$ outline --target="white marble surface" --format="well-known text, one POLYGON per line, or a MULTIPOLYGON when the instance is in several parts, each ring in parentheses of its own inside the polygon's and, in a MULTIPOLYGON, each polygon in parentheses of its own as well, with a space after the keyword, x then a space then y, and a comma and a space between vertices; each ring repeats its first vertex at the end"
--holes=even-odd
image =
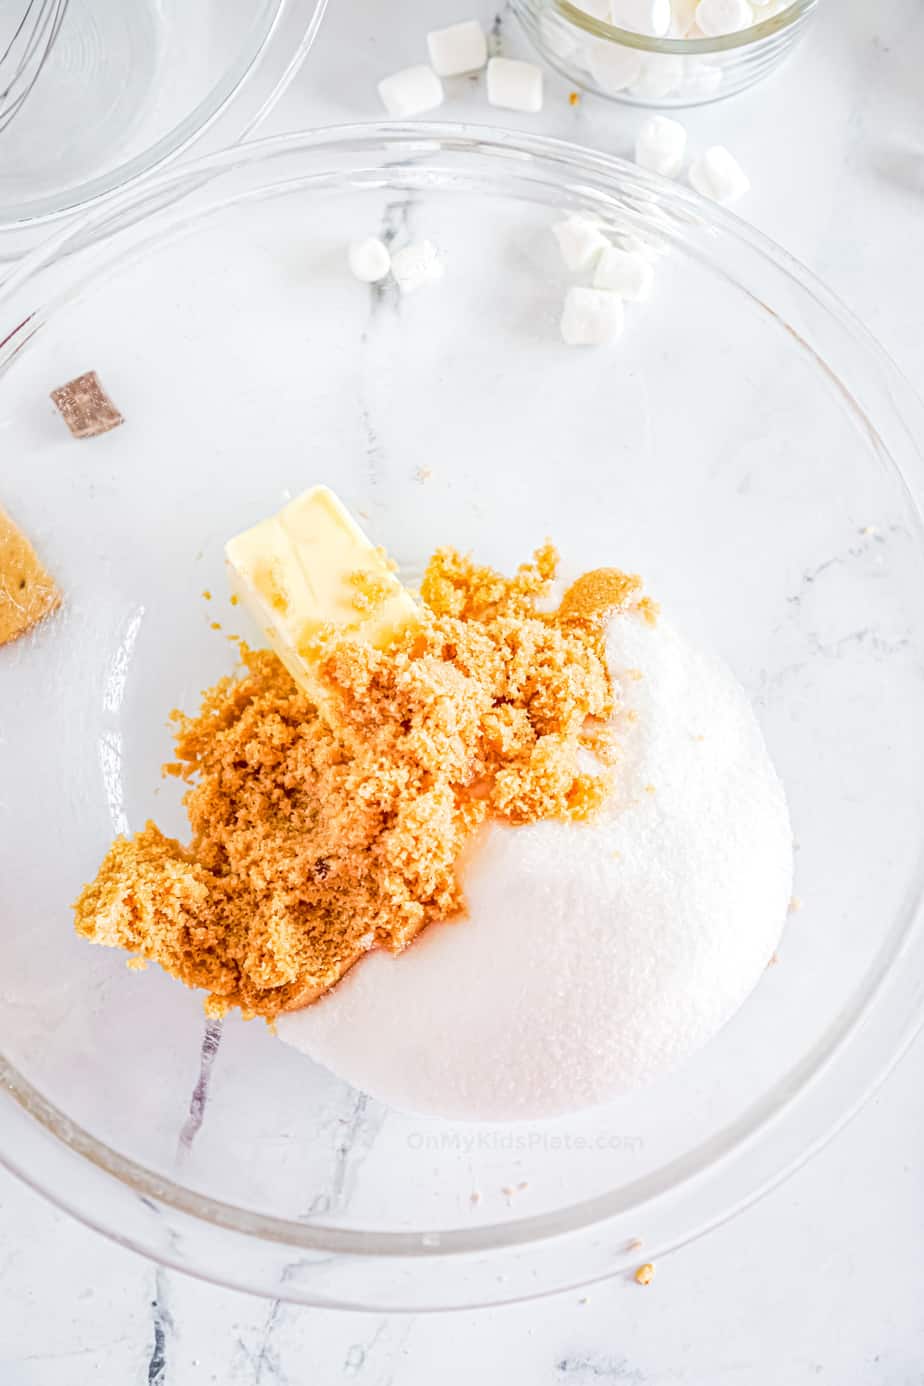
MULTIPOLYGON (((0 1176, 0 1383, 4 1386, 193 1386, 290 1386, 343 1379, 411 1386, 437 1379, 535 1383, 612 1381, 635 1386, 833 1382, 841 1386, 908 1386, 919 1381, 924 1352, 924 1250, 923 1051, 919 1043, 860 1116, 808 1167, 733 1223, 662 1262, 648 1291, 622 1279, 522 1307, 418 1319, 325 1314, 233 1295, 159 1270, 68 1220, 7 1176, 0 1176)), ((924 13, 919 0, 822 0, 821 15, 806 44, 782 73, 753 92, 685 116, 695 142, 727 142, 750 171, 755 189, 740 211, 817 271, 871 327, 919 387, 924 387, 924 284, 918 266, 924 196, 924 109, 920 73, 924 52, 924 13)), ((331 13, 311 61, 273 119, 273 130, 376 117, 375 81, 386 71, 420 59, 425 28, 463 15, 455 0, 408 0, 400 9, 370 0, 331 0, 331 13)), ((572 110, 564 83, 550 76, 544 116, 508 120, 626 154, 641 115, 588 97, 572 110)), ((471 88, 441 112, 446 117, 489 122, 493 113, 471 88)), ((498 23, 506 52, 520 54, 525 43, 503 12, 498 23)), ((469 8, 493 23, 494 8, 475 0, 469 8)))

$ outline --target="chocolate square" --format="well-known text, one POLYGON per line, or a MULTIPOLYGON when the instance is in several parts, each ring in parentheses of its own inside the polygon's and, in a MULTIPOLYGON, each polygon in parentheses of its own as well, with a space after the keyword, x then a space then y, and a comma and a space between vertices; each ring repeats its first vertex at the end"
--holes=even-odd
POLYGON ((79 438, 98 436, 122 424, 124 419, 104 390, 95 371, 90 371, 53 390, 50 397, 59 411, 73 436, 79 438))

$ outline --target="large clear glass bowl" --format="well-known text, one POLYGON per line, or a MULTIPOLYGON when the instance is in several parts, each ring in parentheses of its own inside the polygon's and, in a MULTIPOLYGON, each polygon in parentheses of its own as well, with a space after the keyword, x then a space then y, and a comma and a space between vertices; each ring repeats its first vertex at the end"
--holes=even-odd
POLYGON ((922 407, 884 353, 814 278, 741 221, 630 165, 553 141, 474 128, 414 125, 318 132, 242 147, 123 197, 32 255, 0 293, 0 499, 30 534, 66 596, 62 612, 0 654, 0 1160, 62 1206, 127 1245, 216 1281, 311 1304, 412 1310, 517 1299, 610 1274, 665 1252, 721 1221, 780 1179, 850 1115, 903 1049, 920 1020, 922 844, 924 809, 924 546, 920 514, 922 407), (223 540, 316 481, 332 484, 413 577, 431 548, 448 541, 509 566, 549 534, 575 562, 638 569, 677 624, 724 655, 751 694, 792 803, 802 910, 791 917, 776 965, 726 1030, 674 1075, 602 1109, 553 1122, 483 1127, 419 1120, 385 1109, 238 1017, 206 1032, 200 996, 74 936, 68 906, 115 834, 154 816, 170 831, 185 831, 177 787, 159 774, 172 749, 166 717, 230 667, 239 612, 224 599, 223 540), (611 350, 568 350, 557 321, 566 284, 549 223, 579 207, 658 251, 656 292, 611 350), (432 239, 446 258, 445 280, 403 300, 352 280, 344 260, 348 241, 375 232, 432 239), (47 399, 49 389, 95 368, 127 422, 96 440, 73 441, 47 399))
POLYGON ((139 178, 194 145, 200 154, 222 149, 241 139, 267 115, 308 53, 320 24, 328 0, 68 0, 61 29, 34 89, 8 127, 0 131, 0 256, 11 259, 20 252, 25 234, 50 219, 80 209, 139 178))
POLYGON ((738 93, 772 72, 789 55, 803 34, 819 0, 793 0, 782 9, 778 3, 756 12, 757 20, 751 27, 722 36, 690 38, 654 38, 618 27, 596 16, 575 0, 513 0, 513 8, 529 37, 547 61, 577 85, 602 96, 640 106, 669 108, 699 105, 738 93))

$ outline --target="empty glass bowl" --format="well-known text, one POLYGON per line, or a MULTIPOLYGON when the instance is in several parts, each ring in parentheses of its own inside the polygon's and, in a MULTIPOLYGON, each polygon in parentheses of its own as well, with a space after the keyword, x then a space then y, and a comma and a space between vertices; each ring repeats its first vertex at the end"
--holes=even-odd
POLYGON ((772 71, 795 46, 818 0, 796 0, 747 29, 716 38, 653 38, 619 28, 594 16, 591 4, 585 9, 569 0, 513 0, 513 7, 531 39, 546 60, 576 84, 598 94, 641 106, 680 107, 706 103, 742 90, 772 71))
POLYGON ((68 0, 61 30, 33 91, 9 126, 0 132, 0 255, 15 256, 22 244, 11 235, 86 205, 136 179, 195 144, 201 153, 223 148, 239 140, 268 113, 306 56, 321 22, 327 0, 107 0, 68 0))
POLYGON ((917 398, 866 332, 814 278, 734 216, 633 166, 558 142, 482 129, 418 124, 319 132, 241 146, 121 195, 32 254, 0 290, 0 501, 30 535, 65 596, 60 612, 0 653, 0 1161, 91 1225, 160 1260, 224 1283, 311 1304, 406 1310, 503 1301, 585 1282, 638 1262, 637 1236, 653 1259, 726 1218, 784 1176, 856 1109, 920 1024, 924 791, 924 538, 920 510, 924 421, 917 398), (801 910, 788 923, 778 961, 730 1025, 677 1073, 605 1107, 555 1121, 483 1126, 411 1118, 370 1100, 276 1040, 260 1022, 206 1026, 199 995, 75 936, 69 906, 115 836, 155 817, 170 834, 187 832, 176 781, 160 776, 172 748, 167 716, 232 667, 242 614, 225 599, 224 540, 320 481, 333 485, 412 580, 433 548, 450 542, 509 569, 549 534, 576 564, 637 570, 678 626, 723 653, 752 697, 792 806, 801 910), (558 332, 566 275, 549 225, 580 208, 658 257, 653 299, 627 306, 626 335, 610 349, 567 349, 558 332), (444 280, 410 296, 355 281, 346 266, 348 242, 375 233, 434 241, 445 260, 444 280), (48 390, 95 368, 126 422, 103 437, 75 442, 50 404, 48 390))

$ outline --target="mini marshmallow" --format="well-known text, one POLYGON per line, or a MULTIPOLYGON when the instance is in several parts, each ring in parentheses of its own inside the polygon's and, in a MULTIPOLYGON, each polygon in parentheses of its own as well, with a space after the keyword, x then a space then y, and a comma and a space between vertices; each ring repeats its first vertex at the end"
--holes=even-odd
POLYGON ((654 267, 643 255, 608 246, 598 259, 593 282, 595 288, 612 292, 624 300, 643 301, 650 297, 654 281, 654 267))
POLYGON ((652 37, 663 37, 668 33, 672 18, 671 0, 610 0, 610 14, 613 25, 630 31, 652 37))
POLYGON ((695 22, 695 13, 699 0, 672 0, 672 17, 669 32, 669 36, 673 38, 685 38, 695 22))
POLYGON ((723 77, 722 68, 713 63, 689 57, 686 61, 684 79, 681 90, 684 95, 704 99, 716 93, 722 84, 723 77))
POLYGON ((484 67, 487 61, 487 43, 483 29, 479 21, 472 19, 441 29, 429 32, 427 36, 427 45, 432 67, 439 77, 449 77, 478 71, 484 67))
POLYGON ((428 239, 417 243, 412 243, 393 253, 391 260, 391 271, 403 295, 412 292, 425 285, 440 280, 444 273, 444 266, 434 245, 428 239))
POLYGON ((441 105, 443 100, 443 90, 441 82, 431 68, 425 65, 418 65, 401 70, 380 81, 378 87, 380 97, 389 115, 395 118, 402 119, 424 113, 441 105))
POLYGON ((388 248, 380 239, 371 237, 351 244, 348 251, 349 266, 354 276, 362 282, 371 283, 377 282, 385 278, 389 272, 391 264, 391 258, 388 248))
POLYGON ((614 340, 621 334, 624 324, 624 312, 622 300, 616 294, 593 288, 574 286, 567 291, 560 327, 563 340, 567 345, 604 345, 614 340))
POLYGON ((680 87, 684 76, 684 58, 674 55, 652 55, 644 58, 640 74, 629 88, 630 94, 646 100, 657 101, 669 95, 680 87))
POLYGON ((491 105, 511 110, 529 113, 537 113, 542 109, 543 99, 542 70, 534 64, 523 61, 494 57, 487 63, 487 98, 491 105))
POLYGON ((750 181, 733 155, 724 146, 713 146, 691 165, 689 176, 692 186, 701 194, 723 204, 734 202, 750 189, 750 181))
POLYGON ((678 121, 659 115, 647 119, 640 128, 636 140, 635 159, 640 166, 667 177, 676 177, 682 167, 687 141, 686 128, 678 121))
POLYGON ((592 268, 609 243, 595 222, 588 218, 578 215, 573 215, 553 225, 552 231, 558 243, 562 258, 567 268, 573 272, 580 272, 592 268))
POLYGON ((696 21, 703 34, 709 37, 714 37, 729 34, 750 27, 755 21, 753 9, 748 0, 700 0, 696 12, 696 21))
POLYGON ((642 67, 642 55, 639 51, 611 43, 601 44, 592 46, 588 54, 589 69, 593 79, 605 94, 616 94, 631 86, 639 77, 642 67))

